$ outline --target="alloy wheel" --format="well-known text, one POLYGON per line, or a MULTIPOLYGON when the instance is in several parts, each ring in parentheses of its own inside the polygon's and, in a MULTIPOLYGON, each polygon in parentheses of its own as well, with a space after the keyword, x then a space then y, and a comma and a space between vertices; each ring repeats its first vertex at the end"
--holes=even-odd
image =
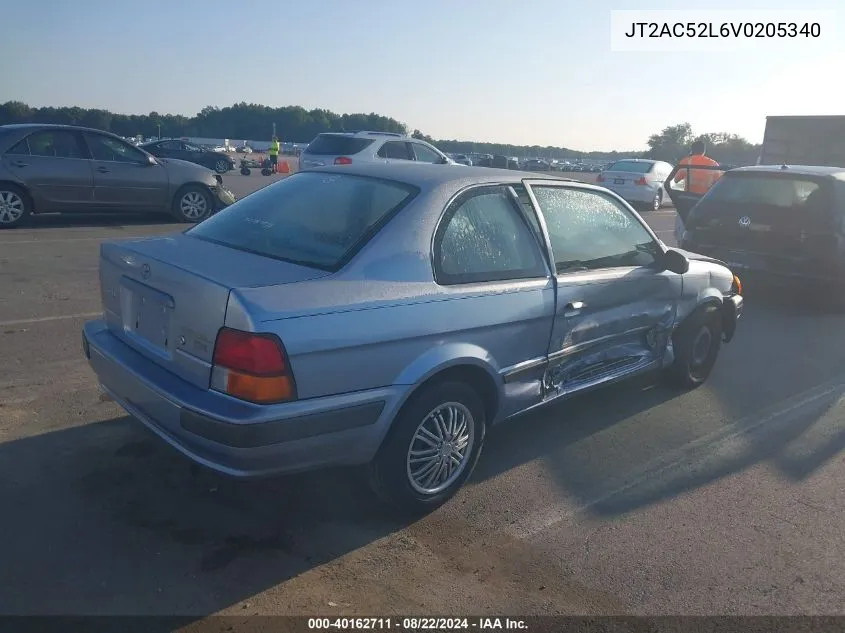
POLYGON ((445 490, 458 478, 467 466, 474 445, 475 422, 471 412, 466 406, 458 402, 448 402, 438 406, 427 415, 418 426, 411 440, 406 457, 407 476, 413 489, 419 493, 433 495, 445 490))

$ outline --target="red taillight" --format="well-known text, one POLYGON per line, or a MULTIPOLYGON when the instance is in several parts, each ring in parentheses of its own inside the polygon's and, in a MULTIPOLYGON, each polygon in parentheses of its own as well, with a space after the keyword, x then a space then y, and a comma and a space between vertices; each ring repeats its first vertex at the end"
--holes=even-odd
POLYGON ((337 157, 334 161, 335 166, 336 165, 347 165, 352 164, 352 159, 348 157, 342 156, 341 157, 337 157))
POLYGON ((295 384, 287 362, 285 350, 280 340, 275 335, 250 333, 223 327, 218 334, 214 349, 211 386, 215 389, 241 399, 259 403, 279 402, 296 399, 295 384))
POLYGON ((644 177, 642 177, 636 181, 635 182, 636 185, 647 185, 648 183, 647 179, 644 177))
POLYGON ((601 174, 599 174, 597 178, 597 182, 601 183, 602 182, 606 181, 605 180, 604 176, 601 174))

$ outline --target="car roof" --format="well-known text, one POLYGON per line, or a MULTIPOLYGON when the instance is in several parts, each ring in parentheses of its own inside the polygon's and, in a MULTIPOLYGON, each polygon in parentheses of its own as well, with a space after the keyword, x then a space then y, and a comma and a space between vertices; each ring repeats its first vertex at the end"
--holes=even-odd
POLYGON ((726 173, 776 173, 793 174, 811 176, 828 176, 832 177, 845 178, 845 168, 841 167, 827 166, 793 165, 757 165, 753 166, 738 167, 726 173))
POLYGON ((515 170, 480 167, 411 163, 355 163, 351 165, 337 166, 332 165, 300 172, 304 174, 316 172, 339 174, 346 174, 390 180, 415 187, 423 191, 441 190, 445 193, 449 190, 455 192, 468 186, 488 184, 518 184, 524 179, 571 183, 592 189, 600 188, 582 181, 550 175, 539 175, 535 173, 515 170))
POLYGON ((407 139, 411 140, 410 136, 404 134, 378 131, 337 131, 333 132, 325 132, 318 134, 321 136, 329 135, 338 136, 365 137, 374 137, 397 138, 407 139))
POLYGON ((85 132, 94 132, 116 136, 114 133, 99 129, 63 124, 29 123, 21 124, 9 124, 0 126, 0 130, 19 131, 42 129, 64 129, 85 132))

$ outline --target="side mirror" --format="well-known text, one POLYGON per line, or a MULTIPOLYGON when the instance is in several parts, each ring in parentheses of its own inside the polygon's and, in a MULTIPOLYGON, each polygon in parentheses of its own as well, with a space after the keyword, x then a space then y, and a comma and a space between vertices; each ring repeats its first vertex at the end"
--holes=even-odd
POLYGON ((665 252, 662 264, 664 270, 679 274, 685 274, 689 269, 689 260, 681 253, 674 249, 670 249, 665 252))
POLYGON ((145 166, 154 166, 158 164, 153 156, 149 155, 146 158, 146 161, 142 164, 145 166))

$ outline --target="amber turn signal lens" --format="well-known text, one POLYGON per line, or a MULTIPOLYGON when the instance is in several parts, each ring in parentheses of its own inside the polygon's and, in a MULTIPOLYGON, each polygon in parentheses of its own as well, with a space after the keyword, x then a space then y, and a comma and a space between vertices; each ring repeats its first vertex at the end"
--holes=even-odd
POLYGON ((226 392, 232 396, 256 403, 271 403, 280 402, 292 399, 294 394, 293 386, 288 376, 272 376, 266 377, 250 375, 232 370, 228 370, 228 374, 226 378, 226 392))
POLYGON ((734 275, 733 280, 732 288, 736 294, 741 296, 743 293, 743 289, 741 281, 738 276, 734 275))

